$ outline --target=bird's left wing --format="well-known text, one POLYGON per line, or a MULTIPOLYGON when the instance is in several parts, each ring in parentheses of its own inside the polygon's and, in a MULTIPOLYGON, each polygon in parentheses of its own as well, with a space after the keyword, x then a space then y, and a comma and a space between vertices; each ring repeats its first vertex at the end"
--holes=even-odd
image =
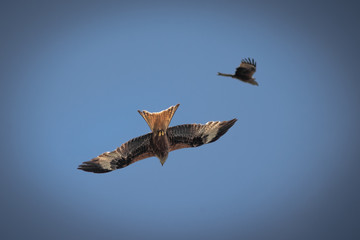
POLYGON ((256 71, 256 63, 253 59, 247 58, 249 59, 244 59, 242 60, 240 65, 236 70, 236 71, 235 75, 244 76, 247 78, 251 78, 252 76, 256 71))
POLYGON ((167 135, 169 139, 170 143, 170 152, 178 149, 192 147, 197 147, 209 143, 214 142, 227 132, 229 128, 231 128, 238 119, 233 119, 229 121, 212 121, 205 124, 187 124, 175 126, 167 129, 167 135))
POLYGON ((125 167, 137 161, 150 157, 154 156, 154 153, 150 150, 149 146, 150 146, 151 133, 135 138, 123 144, 112 152, 106 152, 96 157, 89 161, 83 163, 77 168, 89 172, 100 173, 104 173, 112 171, 121 168, 125 167))

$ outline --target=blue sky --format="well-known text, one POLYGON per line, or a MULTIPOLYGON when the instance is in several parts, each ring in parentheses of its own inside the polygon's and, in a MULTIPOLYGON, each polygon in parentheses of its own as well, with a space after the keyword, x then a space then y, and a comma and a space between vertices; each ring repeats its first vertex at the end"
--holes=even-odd
POLYGON ((355 74, 359 61, 359 32, 355 23, 359 21, 354 4, 312 2, 311 7, 302 2, 279 3, 230 1, 189 2, 185 1, 157 1, 150 3, 138 1, 81 1, 52 3, 20 1, 1 3, 1 89, 1 150, 3 157, 1 172, 2 199, 1 234, 7 239, 80 239, 118 238, 135 239, 240 239, 354 239, 360 236, 357 224, 360 216, 358 185, 359 181, 359 83, 355 74), (171 152, 163 168, 157 158, 150 158, 111 173, 99 175, 83 172, 76 169, 79 164, 149 131, 148 126, 136 110, 159 111, 180 103, 170 126, 238 118, 237 123, 217 142, 196 148, 171 152), (217 72, 232 73, 244 57, 255 58, 258 67, 255 76, 260 86, 254 86, 231 79, 218 77, 217 72))

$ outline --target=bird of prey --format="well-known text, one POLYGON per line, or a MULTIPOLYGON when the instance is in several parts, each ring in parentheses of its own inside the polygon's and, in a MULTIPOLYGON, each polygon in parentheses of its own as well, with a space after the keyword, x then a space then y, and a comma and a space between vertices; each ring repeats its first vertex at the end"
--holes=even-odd
POLYGON ((143 159, 155 156, 159 159, 163 166, 168 156, 168 152, 183 148, 196 147, 216 141, 223 135, 233 126, 237 119, 233 119, 228 121, 211 121, 204 124, 189 124, 179 125, 172 127, 168 127, 173 116, 179 105, 178 103, 176 106, 172 106, 165 110, 158 112, 151 113, 147 111, 138 111, 150 127, 151 131, 150 133, 135 138, 123 144, 112 152, 106 152, 82 164, 77 168, 89 172, 100 173, 104 173, 125 167, 133 163, 143 159))
POLYGON ((247 58, 249 59, 242 59, 240 66, 237 69, 236 67, 236 71, 234 75, 230 74, 226 74, 218 72, 218 75, 222 76, 231 77, 242 81, 254 85, 258 86, 258 83, 254 80, 256 79, 252 77, 256 70, 256 63, 253 59, 247 58))

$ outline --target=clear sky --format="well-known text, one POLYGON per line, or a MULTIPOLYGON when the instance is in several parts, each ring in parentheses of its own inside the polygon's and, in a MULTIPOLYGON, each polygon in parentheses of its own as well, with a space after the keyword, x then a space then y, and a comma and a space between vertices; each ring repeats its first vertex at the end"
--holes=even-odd
POLYGON ((332 3, 317 1, 301 1, 269 3, 265 1, 60 1, 53 3, 38 1, 2 1, 0 5, 1 52, 0 56, 1 144, 1 239, 359 239, 360 196, 359 191, 359 104, 360 100, 358 75, 359 49, 358 6, 350 2, 332 3), (157 158, 150 158, 111 173, 98 175, 77 170, 78 165, 106 151, 111 151, 130 139, 149 132, 149 127, 136 110, 160 111, 180 102, 170 126, 188 123, 205 123, 209 121, 238 119, 237 123, 218 141, 201 147, 171 152, 163 167, 157 158), (260 86, 256 87, 236 80, 217 76, 217 72, 232 73, 245 56, 257 60, 256 78, 260 86))

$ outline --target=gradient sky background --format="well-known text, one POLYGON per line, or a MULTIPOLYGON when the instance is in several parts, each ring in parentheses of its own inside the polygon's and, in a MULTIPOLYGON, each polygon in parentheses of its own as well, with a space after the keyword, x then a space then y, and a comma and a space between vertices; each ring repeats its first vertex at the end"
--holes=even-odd
POLYGON ((359 239, 360 203, 359 182, 360 137, 359 86, 359 8, 354 1, 323 2, 319 1, 274 2, 262 1, 132 1, 3 1, 0 6, 1 152, 1 239, 171 239, 315 239, 359 239), (159 111, 180 103, 171 125, 238 118, 238 122, 217 142, 200 147, 172 152, 163 168, 157 158, 147 159, 108 174, 97 175, 77 170, 78 165, 106 151, 111 151, 129 139, 146 133, 150 130, 136 110, 159 111), (252 57, 257 61, 258 69, 255 76, 261 86, 257 87, 228 78, 217 77, 217 71, 232 73, 244 57, 252 57))

